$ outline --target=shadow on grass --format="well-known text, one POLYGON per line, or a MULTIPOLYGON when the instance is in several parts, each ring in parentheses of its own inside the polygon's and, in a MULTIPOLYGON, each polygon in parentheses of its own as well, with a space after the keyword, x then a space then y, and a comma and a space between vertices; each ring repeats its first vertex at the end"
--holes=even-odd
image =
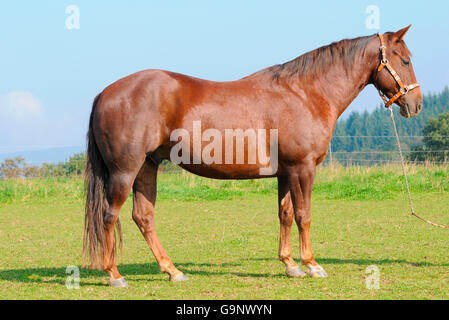
MULTIPOLYGON (((60 267, 58 268, 26 268, 20 269, 0 270, 0 280, 28 283, 50 283, 63 285, 71 273, 66 273, 66 267, 60 267)), ((242 264, 234 263, 224 263, 220 264, 202 263, 196 263, 186 262, 184 263, 177 263, 178 268, 187 274, 210 275, 215 275, 232 274, 232 272, 216 272, 206 271, 206 269, 213 267, 222 267, 222 268, 239 266, 242 264), (199 268, 204 270, 196 270, 199 268)), ((160 274, 159 266, 155 263, 143 263, 141 264, 122 264, 118 265, 119 271, 125 276, 135 276, 160 274)), ((107 274, 103 271, 84 268, 80 268, 80 279, 82 285, 107 286, 107 274)), ((260 277, 271 276, 267 274, 233 273, 237 275, 252 277, 260 277)), ((158 279, 144 278, 146 279, 134 279, 134 281, 161 281, 158 279)))
MULTIPOLYGON (((317 258, 316 261, 324 266, 327 265, 337 264, 335 265, 342 264, 346 264, 369 265, 376 265, 399 264, 403 264, 410 265, 416 267, 442 267, 449 266, 449 263, 435 264, 427 261, 421 262, 413 262, 403 259, 349 259, 327 258, 317 258)), ((259 261, 269 261, 274 259, 268 258, 255 258, 250 260, 259 261)))
MULTIPOLYGON (((62 268, 28 268, 20 269, 0 270, 0 280, 29 283, 56 284, 60 284, 64 285, 66 280, 70 275, 70 273, 66 273, 66 268, 60 267, 62 268)), ((96 277, 100 278, 101 276, 104 277, 105 273, 100 271, 83 269, 80 269, 81 276, 96 277)), ((106 284, 106 282, 89 282, 89 285, 93 285, 102 286, 106 284)))
POLYGON ((408 261, 404 259, 377 259, 379 260, 371 259, 344 259, 326 258, 318 259, 320 263, 325 264, 346 264, 369 265, 377 265, 400 264, 405 264, 410 265, 416 267, 423 267, 436 266, 440 267, 445 266, 449 266, 449 264, 445 263, 439 264, 435 264, 426 261, 422 262, 414 262, 408 261))
MULTIPOLYGON (((64 267, 58 268, 28 268, 20 269, 0 270, 0 280, 28 283, 51 283, 65 285, 66 280, 69 275, 64 267)), ((232 270, 214 271, 209 270, 209 268, 222 267, 220 268, 238 267, 243 265, 240 263, 224 263, 220 264, 206 263, 181 262, 176 264, 180 269, 188 275, 212 276, 217 275, 232 275, 245 278, 284 278, 285 275, 281 266, 278 273, 261 273, 237 272, 232 270)), ((435 264, 428 262, 411 262, 404 259, 350 259, 322 258, 317 261, 324 266, 329 265, 349 264, 366 265, 377 265, 400 264, 409 265, 415 267, 444 266, 449 266, 447 263, 441 264, 435 264)), ((121 273, 125 276, 140 276, 160 274, 158 263, 143 263, 141 264, 122 264, 118 266, 121 273)), ((97 286, 107 286, 107 277, 105 272, 101 271, 82 268, 80 271, 82 285, 97 286)), ((241 262, 256 261, 276 261, 276 258, 252 258, 243 260, 241 262)), ((133 279, 133 281, 161 281, 161 279, 153 279, 147 277, 145 278, 133 279)))

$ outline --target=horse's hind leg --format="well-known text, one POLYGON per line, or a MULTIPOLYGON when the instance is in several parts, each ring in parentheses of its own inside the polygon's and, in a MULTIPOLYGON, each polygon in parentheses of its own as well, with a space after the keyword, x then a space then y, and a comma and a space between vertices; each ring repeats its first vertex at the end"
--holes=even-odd
POLYGON ((279 253, 279 260, 283 262, 286 266, 286 274, 290 277, 303 277, 307 274, 301 270, 297 263, 293 260, 291 252, 291 228, 294 217, 293 205, 291 200, 288 177, 284 176, 278 176, 278 200, 279 210, 280 230, 279 253))
POLYGON ((159 265, 161 272, 165 272, 169 274, 172 281, 180 281, 187 280, 187 277, 175 267, 162 246, 155 231, 154 222, 154 211, 157 189, 157 166, 147 160, 142 167, 133 185, 133 218, 153 253, 159 265))
POLYGON ((107 186, 107 197, 108 207, 104 215, 105 240, 105 244, 103 262, 103 269, 109 274, 110 278, 109 282, 111 286, 118 287, 127 287, 128 285, 117 269, 116 250, 114 227, 118 220, 120 209, 128 197, 131 190, 132 183, 134 176, 117 172, 117 173, 112 172, 110 175, 107 186))

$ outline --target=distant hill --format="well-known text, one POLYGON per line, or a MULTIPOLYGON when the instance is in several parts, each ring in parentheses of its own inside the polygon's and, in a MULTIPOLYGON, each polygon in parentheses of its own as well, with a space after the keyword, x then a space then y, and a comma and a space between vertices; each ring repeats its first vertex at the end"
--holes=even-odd
POLYGON ((0 162, 7 158, 14 158, 18 156, 25 158, 26 162, 31 165, 42 165, 43 162, 50 163, 54 163, 63 162, 67 160, 71 156, 76 153, 85 151, 85 147, 78 146, 80 147, 63 147, 35 150, 0 154, 0 162))

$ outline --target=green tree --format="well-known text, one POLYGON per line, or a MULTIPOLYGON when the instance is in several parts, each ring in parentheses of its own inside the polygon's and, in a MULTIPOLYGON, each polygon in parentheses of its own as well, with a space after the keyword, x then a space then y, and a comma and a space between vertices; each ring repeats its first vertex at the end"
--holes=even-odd
POLYGON ((33 178, 40 177, 41 173, 40 172, 40 167, 38 166, 25 165, 23 169, 23 173, 24 177, 29 178, 33 178))
POLYGON ((76 175, 80 175, 84 172, 86 164, 86 154, 83 152, 72 155, 65 163, 62 164, 62 168, 64 169, 65 175, 69 176, 76 175))
POLYGON ((19 157, 5 159, 0 165, 0 178, 8 179, 13 178, 30 178, 42 176, 42 167, 36 166, 28 165, 23 157, 17 156, 19 157))
POLYGON ((428 161, 447 162, 449 159, 449 112, 445 112, 436 119, 428 119, 427 123, 423 130, 424 140, 423 138, 424 146, 415 146, 409 154, 407 159, 414 161, 428 161))
POLYGON ((13 158, 8 158, 3 161, 0 165, 0 176, 5 179, 23 177, 24 175, 25 159, 21 157, 17 157, 13 158))
POLYGON ((65 171, 63 167, 63 164, 59 163, 58 164, 50 163, 43 163, 41 167, 40 168, 40 173, 39 173, 41 177, 57 177, 66 176, 65 171))

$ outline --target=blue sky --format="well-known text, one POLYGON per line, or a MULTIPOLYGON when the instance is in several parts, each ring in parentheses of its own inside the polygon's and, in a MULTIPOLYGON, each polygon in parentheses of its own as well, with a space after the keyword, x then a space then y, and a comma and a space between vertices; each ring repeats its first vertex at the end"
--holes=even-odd
MULTIPOLYGON (((152 68, 165 69, 213 80, 233 80, 268 66, 287 61, 303 53, 337 40, 399 29, 409 24, 413 25, 405 40, 412 52, 415 71, 424 93, 437 92, 449 84, 449 1, 344 1, 130 1, 74 1, 17 1, 3 2, 0 6, 0 71, 0 153, 60 146, 83 146, 92 99, 106 86, 125 75, 144 69, 152 68), (66 29, 66 6, 77 5, 80 11, 80 30, 66 29), (365 22, 368 16, 365 11, 370 4, 380 8, 380 29, 367 29, 365 22)), ((348 110, 371 110, 381 102, 373 88, 367 88, 348 110)))

